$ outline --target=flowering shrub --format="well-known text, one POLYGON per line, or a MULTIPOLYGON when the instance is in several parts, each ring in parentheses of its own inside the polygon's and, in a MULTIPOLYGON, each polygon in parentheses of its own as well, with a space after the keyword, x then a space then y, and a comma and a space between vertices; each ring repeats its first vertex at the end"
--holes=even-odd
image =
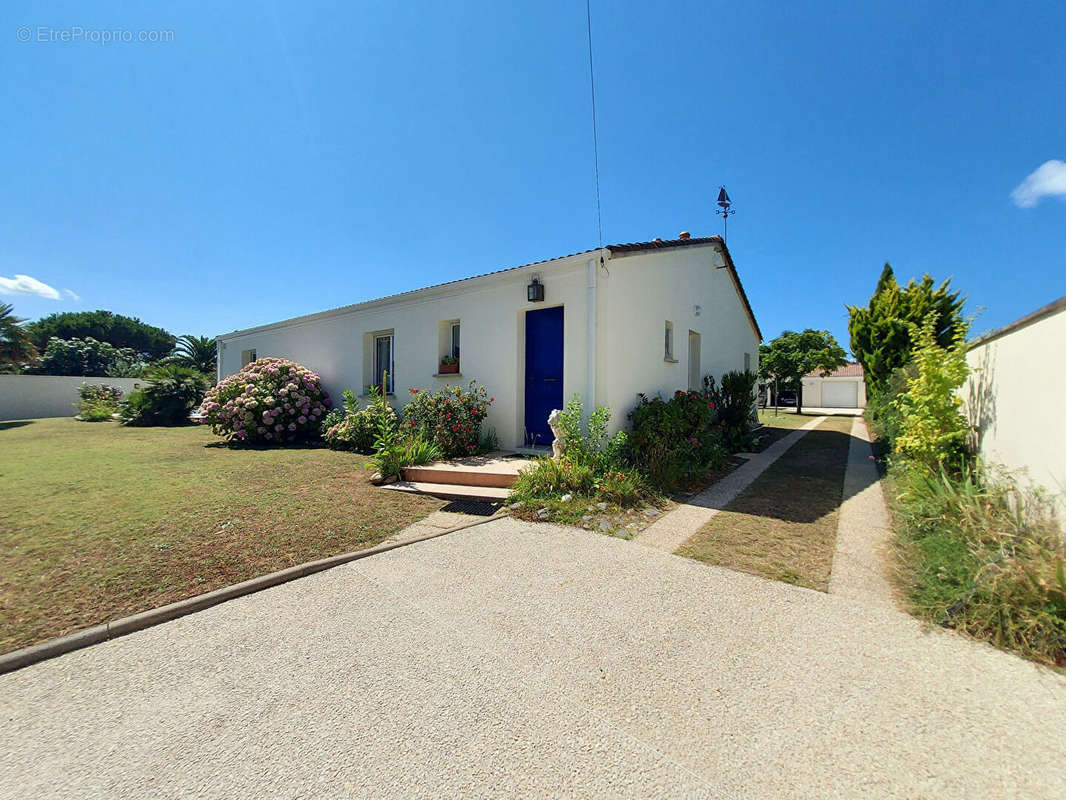
POLYGON ((380 402, 380 388, 372 387, 371 393, 375 397, 366 409, 360 410, 358 397, 350 390, 344 391, 344 408, 331 411, 325 416, 322 428, 323 439, 331 449, 342 450, 351 450, 363 453, 372 453, 375 449, 375 442, 379 435, 381 421, 394 430, 399 427, 399 417, 387 402, 380 402))
POLYGON ((494 399, 488 396, 484 388, 472 381, 466 391, 459 385, 447 385, 436 393, 411 389, 412 399, 405 409, 406 425, 410 433, 420 435, 437 446, 445 457, 449 458, 472 454, 478 451, 481 426, 494 399))
POLYGON ((305 440, 318 435, 321 421, 330 407, 329 394, 322 389, 319 376, 307 368, 286 359, 268 357, 252 362, 208 391, 201 408, 205 423, 211 424, 215 433, 233 440, 251 443, 283 443, 305 440))
POLYGON ((707 393, 692 391, 677 391, 669 401, 641 396, 640 404, 631 412, 632 430, 629 437, 630 457, 636 466, 644 472, 653 486, 666 491, 674 490, 699 478, 709 470, 720 467, 724 462, 726 454, 715 402, 707 393))
POLYGON ((95 422, 109 420, 119 410, 124 391, 117 387, 106 385, 83 383, 78 390, 79 400, 75 405, 77 412, 75 419, 80 421, 95 422))

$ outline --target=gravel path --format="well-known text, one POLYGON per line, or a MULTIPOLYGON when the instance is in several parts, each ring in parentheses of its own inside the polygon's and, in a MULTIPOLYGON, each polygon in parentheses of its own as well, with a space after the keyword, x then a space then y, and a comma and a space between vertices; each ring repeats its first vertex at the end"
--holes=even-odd
POLYGON ((927 631, 901 613, 700 564, 612 537, 505 519, 368 558, 0 677, 0 796, 5 797, 584 797, 1059 797, 1066 782, 1066 678, 950 633, 927 631))
POLYGON ((843 492, 844 501, 840 510, 837 539, 828 589, 829 593, 894 608, 893 592, 886 575, 886 556, 889 545, 890 523, 876 464, 873 459, 869 432, 863 419, 857 416, 853 422, 843 492))
POLYGON ((639 544, 658 548, 672 553, 705 525, 753 482, 772 464, 809 431, 822 423, 826 418, 821 415, 774 443, 762 452, 754 455, 747 462, 706 489, 671 511, 646 528, 635 539, 639 544))

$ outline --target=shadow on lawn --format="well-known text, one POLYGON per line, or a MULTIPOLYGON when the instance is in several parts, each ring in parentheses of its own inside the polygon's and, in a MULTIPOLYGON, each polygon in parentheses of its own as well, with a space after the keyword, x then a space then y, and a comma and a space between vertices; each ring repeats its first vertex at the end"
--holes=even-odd
POLYGON ((0 422, 0 431, 24 426, 32 424, 34 420, 14 420, 12 421, 8 421, 0 422))
POLYGON ((202 446, 211 449, 222 449, 238 451, 263 451, 286 450, 317 450, 328 449, 324 442, 309 442, 274 444, 251 444, 232 441, 219 440, 206 443, 202 446))
MULTIPOLYGON (((725 506, 726 511, 799 523, 814 522, 838 509, 844 500, 844 479, 851 437, 848 433, 834 430, 816 429, 806 434, 738 496, 725 506)), ((695 497, 689 500, 690 504, 714 508, 719 507, 715 503, 695 497)), ((850 487, 857 494, 873 482, 868 478, 850 487)), ((876 469, 871 474, 876 478, 876 469)))

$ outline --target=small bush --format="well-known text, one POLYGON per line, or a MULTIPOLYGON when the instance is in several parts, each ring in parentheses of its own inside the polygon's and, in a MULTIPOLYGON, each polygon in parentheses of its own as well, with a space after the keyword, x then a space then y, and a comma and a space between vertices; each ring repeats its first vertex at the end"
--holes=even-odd
POLYGON ((315 438, 319 435, 321 421, 330 407, 329 393, 323 390, 319 376, 307 368, 286 359, 266 357, 249 364, 208 391, 201 408, 206 421, 218 435, 241 442, 271 444, 295 442, 315 438))
POLYGON ((412 434, 400 429, 396 424, 386 397, 378 391, 370 407, 361 413, 369 413, 374 425, 375 434, 374 451, 369 466, 377 471, 383 480, 400 476, 405 467, 428 463, 441 459, 443 454, 439 446, 418 433, 412 434))
POLYGON ((596 495, 601 500, 624 507, 629 507, 643 504, 655 496, 644 477, 634 469, 624 470, 607 471, 595 485, 596 495))
POLYGON ((494 428, 488 428, 482 431, 477 451, 481 454, 491 453, 499 450, 499 444, 498 437, 494 428))
POLYGON ((411 389, 412 399, 405 409, 406 426, 411 434, 419 435, 436 445, 446 459, 477 453, 480 444, 481 426, 494 399, 489 397, 483 387, 472 381, 466 391, 459 385, 447 386, 436 392, 411 389))
POLYGON ((714 425, 721 432, 723 445, 729 453, 750 450, 753 445, 754 424, 757 420, 754 399, 758 375, 749 371, 732 371, 724 374, 721 380, 721 387, 717 386, 713 376, 705 376, 704 381, 704 393, 713 404, 716 418, 714 425))
POLYGON ((955 475, 898 459, 889 474, 895 490, 893 503, 902 558, 902 581, 915 614, 946 627, 954 628, 1037 661, 1066 666, 1066 553, 1048 499, 1035 491, 1022 488, 1006 475, 989 477, 973 467, 955 475))
POLYGON ((145 372, 146 385, 130 394, 122 405, 119 413, 123 424, 134 426, 171 426, 188 424, 190 412, 203 397, 207 382, 203 374, 196 370, 172 364, 163 364, 150 369, 145 372))
POLYGON ((576 393, 566 405, 559 418, 559 424, 565 447, 565 457, 567 461, 590 468, 597 472, 620 468, 624 465, 624 455, 628 438, 626 434, 620 431, 610 438, 607 434, 611 413, 608 407, 600 407, 591 412, 587 424, 582 424, 583 406, 580 396, 576 393))
POLYGON ((721 467, 727 455, 715 410, 716 404, 707 394, 693 391, 687 392, 678 391, 669 401, 641 396, 640 404, 631 412, 632 430, 629 436, 629 453, 633 463, 645 473, 652 486, 661 491, 674 491, 699 479, 709 470, 721 467))
POLYGON ((569 493, 590 497, 596 493, 597 476, 591 467, 577 464, 564 459, 556 460, 549 457, 537 458, 533 467, 520 471, 512 488, 512 496, 516 499, 530 499, 556 497, 569 493))
POLYGON ((118 387, 86 383, 81 385, 78 390, 79 400, 75 405, 77 410, 76 418, 80 421, 93 422, 110 420, 114 414, 118 412, 123 395, 122 390, 118 387))
POLYGON ((344 409, 335 409, 327 414, 322 427, 322 437, 331 449, 356 451, 362 453, 374 453, 374 445, 379 433, 379 423, 383 421, 395 429, 399 427, 399 417, 395 411, 381 395, 380 387, 370 387, 371 399, 367 408, 360 410, 359 401, 355 394, 349 390, 344 391, 344 409))
POLYGON ((75 418, 79 421, 88 422, 93 422, 108 421, 117 413, 119 409, 118 405, 98 400, 81 401, 78 405, 78 412, 75 418))
POLYGON ((557 460, 542 456, 532 467, 519 472, 510 497, 514 501, 538 501, 570 495, 604 501, 626 507, 658 502, 657 496, 640 473, 630 468, 622 468, 600 473, 592 466, 572 462, 565 458, 557 460))

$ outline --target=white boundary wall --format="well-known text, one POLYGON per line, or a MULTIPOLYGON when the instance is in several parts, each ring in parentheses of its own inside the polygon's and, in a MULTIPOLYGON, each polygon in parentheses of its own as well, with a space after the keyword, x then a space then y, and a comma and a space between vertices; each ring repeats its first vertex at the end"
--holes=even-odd
POLYGON ((70 376, 18 375, 0 375, 0 421, 52 417, 73 417, 76 413, 74 405, 78 400, 78 389, 84 383, 119 387, 126 396, 135 388, 145 383, 144 379, 70 376))
POLYGON ((1066 395, 1066 296, 1013 323, 975 341, 966 354, 972 372, 962 392, 970 422, 976 427, 980 453, 989 464, 997 464, 1022 474, 1059 497, 1059 510, 1066 521, 1066 419, 1061 412, 1061 405, 1066 395))

